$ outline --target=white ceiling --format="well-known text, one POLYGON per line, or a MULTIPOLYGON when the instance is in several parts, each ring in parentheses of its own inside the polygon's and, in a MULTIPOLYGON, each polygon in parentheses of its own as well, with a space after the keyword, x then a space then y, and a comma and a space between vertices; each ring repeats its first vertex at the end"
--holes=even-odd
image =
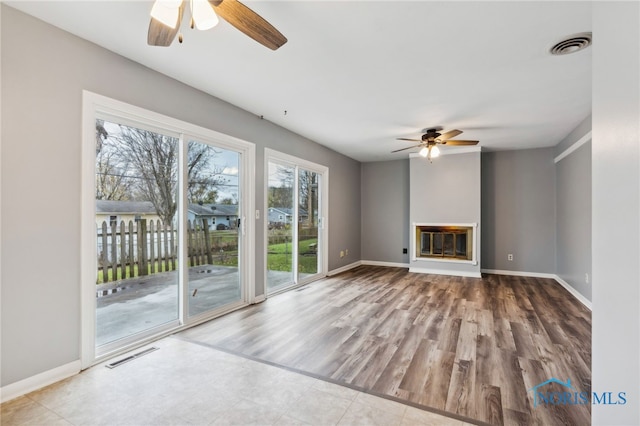
POLYGON ((111 1, 11 2, 7 4, 244 109, 362 162, 406 158, 411 150, 390 154, 395 149, 406 147, 410 143, 394 140, 398 137, 419 138, 422 129, 438 126, 465 131, 459 139, 478 139, 483 149, 496 150, 554 146, 591 112, 591 48, 572 55, 551 56, 547 50, 564 36, 591 30, 591 2, 326 1, 297 1, 243 1, 287 36, 289 42, 275 52, 260 45, 225 22, 206 32, 188 29, 183 23, 184 43, 165 48, 147 46, 146 37, 151 1, 111 1))

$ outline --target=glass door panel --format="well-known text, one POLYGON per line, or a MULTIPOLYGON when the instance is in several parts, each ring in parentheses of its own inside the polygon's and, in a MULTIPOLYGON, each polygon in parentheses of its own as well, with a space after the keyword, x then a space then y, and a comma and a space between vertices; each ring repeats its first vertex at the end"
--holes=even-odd
POLYGON ((241 156, 238 152, 217 147, 191 140, 187 148, 187 227, 188 297, 188 312, 191 317, 242 300, 242 290, 239 269, 239 201, 240 197, 239 176, 241 156))
POLYGON ((294 198, 295 168, 291 166, 268 162, 267 240, 267 292, 269 293, 290 285, 295 282, 294 255, 294 227, 296 223, 294 216, 294 198))
POLYGON ((315 172, 302 169, 298 170, 298 202, 299 206, 298 213, 298 277, 299 281, 303 281, 307 277, 317 274, 319 270, 318 259, 319 240, 318 236, 319 198, 319 175, 315 172))
POLYGON ((114 354, 185 326, 189 326, 245 305, 256 298, 252 278, 254 260, 247 241, 254 241, 255 222, 244 218, 245 211, 253 211, 255 145, 238 139, 92 93, 83 92, 82 160, 85 165, 82 175, 81 267, 81 365, 85 368, 114 354))
POLYGON ((267 217, 267 295, 308 280, 322 273, 322 253, 323 247, 322 234, 322 201, 321 187, 323 175, 316 171, 275 159, 268 162, 267 217))
POLYGON ((103 120, 96 120, 96 173, 95 177, 97 278, 96 283, 96 353, 139 333, 151 332, 156 328, 178 320, 179 306, 177 241, 177 207, 178 139, 155 132, 103 120))

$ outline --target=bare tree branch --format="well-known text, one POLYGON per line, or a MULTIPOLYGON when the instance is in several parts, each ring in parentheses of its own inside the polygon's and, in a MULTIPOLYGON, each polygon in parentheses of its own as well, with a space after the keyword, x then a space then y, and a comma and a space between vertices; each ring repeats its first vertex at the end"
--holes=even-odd
MULTIPOLYGON (((151 201, 161 219, 167 223, 172 222, 177 209, 178 155, 178 139, 150 131, 117 124, 118 130, 108 133, 102 120, 96 120, 96 199, 126 200, 131 199, 151 201)), ((221 175, 225 167, 212 164, 212 160, 219 152, 209 145, 191 141, 188 146, 187 165, 188 180, 187 191, 189 202, 215 202, 217 195, 217 187, 228 181, 221 175)))

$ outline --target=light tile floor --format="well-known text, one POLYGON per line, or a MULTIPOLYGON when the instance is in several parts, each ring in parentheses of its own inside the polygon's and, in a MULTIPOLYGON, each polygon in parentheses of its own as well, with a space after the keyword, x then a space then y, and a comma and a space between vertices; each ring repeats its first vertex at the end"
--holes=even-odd
POLYGON ((95 366, 73 377, 5 403, 1 406, 0 421, 2 425, 197 425, 448 425, 463 426, 463 422, 313 378, 175 338, 169 337, 152 344, 160 349, 113 369, 104 368, 104 364, 95 366))

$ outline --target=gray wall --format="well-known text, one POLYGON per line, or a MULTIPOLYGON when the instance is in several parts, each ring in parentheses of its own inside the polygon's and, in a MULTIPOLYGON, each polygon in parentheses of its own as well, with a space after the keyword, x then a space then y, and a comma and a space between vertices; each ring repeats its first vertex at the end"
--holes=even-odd
POLYGON ((592 301, 591 283, 591 192, 591 142, 588 142, 566 157, 556 163, 556 274, 589 300, 592 301), (589 284, 586 279, 585 274, 589 275, 589 284))
POLYGON ((482 154, 482 269, 490 269, 552 274, 555 270, 555 166, 553 160, 553 148, 489 152, 482 154), (506 257, 510 253, 514 255, 514 261, 508 261, 506 257))
MULTIPOLYGON (((329 270, 337 269, 362 259, 361 248, 361 228, 360 224, 361 218, 360 194, 361 182, 361 164, 347 157, 334 154, 332 159, 326 163, 330 170, 329 215, 329 270), (340 251, 348 249, 349 254, 340 259, 340 251)), ((305 158, 317 162, 317 157, 308 149, 305 158)), ((262 182, 260 182, 260 188, 262 188, 262 182)), ((263 250, 262 245, 259 250, 263 250)))
POLYGON ((554 147, 554 154, 556 157, 572 146, 575 142, 579 140, 585 135, 592 130, 592 115, 590 114, 581 122, 561 141, 554 147))
POLYGON ((361 205, 363 213, 361 225, 362 245, 362 260, 409 264, 409 254, 402 254, 402 248, 409 248, 409 159, 392 161, 363 163, 361 177, 361 205))
MULTIPOLYGON (((481 187, 480 182, 481 152, 442 155, 431 162, 421 157, 410 158, 410 223, 480 223, 481 215, 481 187)), ((438 262, 423 260, 419 259, 411 262, 411 267, 429 269, 471 273, 480 273, 481 250, 478 259, 478 265, 438 262)), ((481 226, 476 230, 481 233, 481 226)), ((482 240, 481 235, 477 235, 480 241, 482 240)))
MULTIPOLYGON (((2 155, 1 162, 2 230, 1 375, 0 384, 4 386, 79 359, 80 307, 81 117, 82 93, 84 89, 255 143, 257 147, 256 170, 256 208, 263 209, 264 148, 268 147, 320 163, 330 168, 329 269, 335 269, 360 259, 360 163, 332 151, 233 106, 10 8, 2 4, 1 24, 2 84, 2 155), (340 259, 337 252, 349 247, 350 257, 340 259)), ((256 294, 263 294, 263 275, 264 213, 256 224, 256 294)))
POLYGON ((640 267, 640 79, 640 2, 593 2, 593 128, 592 141, 593 301, 592 388, 599 392, 627 392, 627 405, 593 405, 592 415, 593 425, 640 425, 640 267))

